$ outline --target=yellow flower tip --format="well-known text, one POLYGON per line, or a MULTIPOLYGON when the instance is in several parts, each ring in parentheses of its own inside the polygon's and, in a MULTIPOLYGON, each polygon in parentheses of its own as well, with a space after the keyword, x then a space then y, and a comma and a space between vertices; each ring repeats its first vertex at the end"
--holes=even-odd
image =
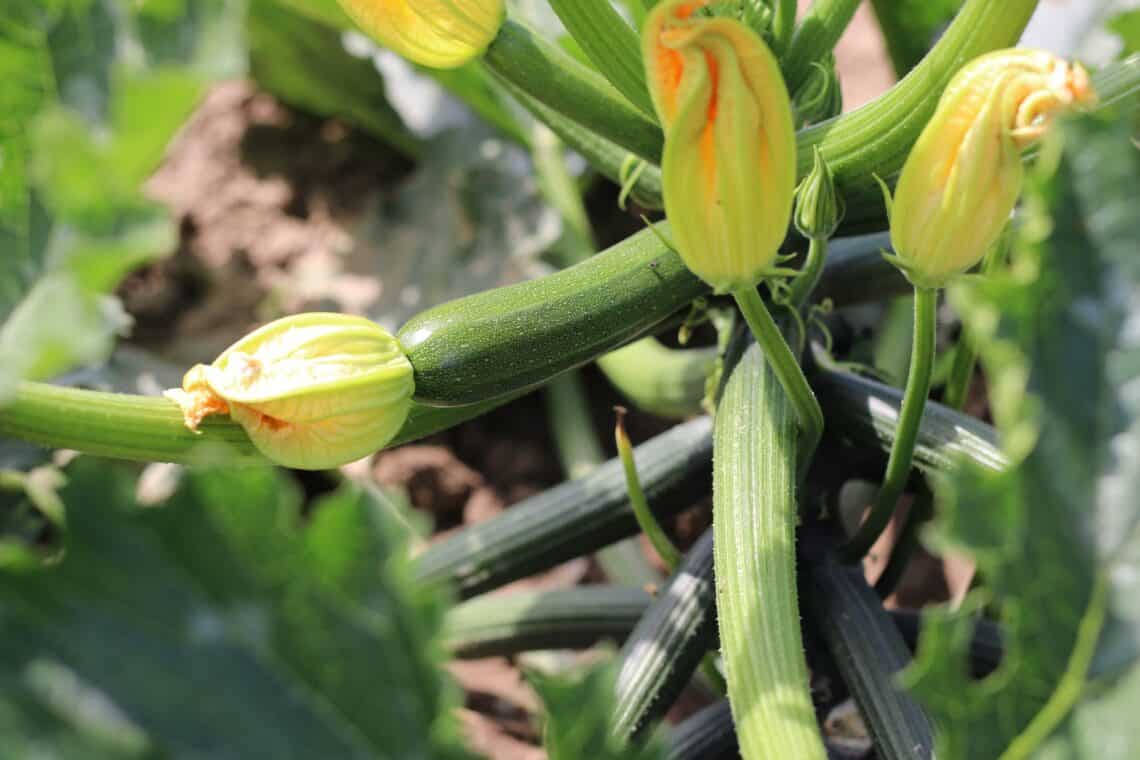
POLYGON ((229 414, 228 404, 211 389, 205 378, 207 367, 203 365, 196 365, 184 375, 182 389, 168 389, 163 395, 178 404, 183 414, 185 426, 192 431, 197 432, 202 420, 207 416, 215 414, 229 414))
POLYGON ((1067 62, 1045 51, 1009 49, 983 55, 967 64, 952 79, 905 163, 897 185, 891 215, 891 241, 905 275, 919 288, 940 288, 954 276, 976 265, 998 238, 1017 201, 1023 178, 1021 151, 1039 139, 1059 114, 1095 103, 1096 96, 1086 70, 1078 64, 1067 62))
POLYGON ((643 50, 650 93, 666 134, 662 161, 664 205, 678 249, 688 268, 721 293, 753 285, 775 264, 777 251, 787 232, 795 186, 795 137, 789 97, 776 60, 761 38, 744 24, 732 18, 703 16, 696 13, 709 0, 664 0, 650 14, 643 29, 643 50))
POLYGON ((413 369, 395 337, 368 319, 338 314, 312 313, 282 318, 250 333, 225 351, 210 366, 198 365, 186 374, 182 387, 165 393, 181 407, 187 427, 194 431, 206 415, 225 412, 243 427, 256 447, 268 458, 281 465, 301 469, 324 469, 343 465, 382 449, 400 430, 410 409, 414 388, 413 369))
POLYGON ((413 62, 427 67, 445 69, 459 67, 481 54, 497 34, 505 15, 504 0, 339 0, 341 7, 367 33, 386 47, 413 62))

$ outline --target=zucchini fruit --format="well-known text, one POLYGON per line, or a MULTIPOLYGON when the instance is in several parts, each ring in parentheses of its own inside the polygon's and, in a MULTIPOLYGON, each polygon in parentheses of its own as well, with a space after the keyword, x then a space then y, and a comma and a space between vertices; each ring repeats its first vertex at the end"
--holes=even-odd
MULTIPOLYGON (((415 571, 420 582, 450 584, 461 599, 471 597, 585 554, 635 534, 640 531, 629 503, 625 474, 620 459, 614 457, 582 478, 567 482, 524 500, 495 518, 467 527, 428 548, 416 561, 415 571)), ((670 516, 684 509, 709 492, 709 464, 712 454, 711 419, 702 417, 677 426, 635 448, 634 456, 646 496, 658 517, 670 516)))
POLYGON ((716 605, 730 701, 744 760, 781 756, 818 760, 826 756, 811 696, 799 621, 795 561, 797 427, 791 404, 757 344, 748 347, 726 381, 715 419, 713 510, 716 605))
POLYGON ((706 286, 686 269, 680 258, 661 242, 654 230, 647 229, 583 262, 542 278, 468 296, 425 311, 404 324, 397 336, 414 368, 416 401, 435 406, 457 406, 481 402, 541 385, 559 373, 584 364, 641 336, 707 290, 706 286))
POLYGON ((637 740, 674 704, 707 652, 716 646, 716 628, 715 587, 713 575, 713 532, 710 528, 695 543, 630 635, 623 648, 616 688, 617 698, 612 721, 614 734, 626 740, 637 740))

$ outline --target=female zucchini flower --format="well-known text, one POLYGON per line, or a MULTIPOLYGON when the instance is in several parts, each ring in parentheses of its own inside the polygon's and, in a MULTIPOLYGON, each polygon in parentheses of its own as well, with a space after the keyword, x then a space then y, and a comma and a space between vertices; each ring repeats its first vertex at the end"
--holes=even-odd
POLYGON ((341 7, 370 35, 386 47, 415 63, 428 67, 446 69, 460 66, 481 54, 496 35, 504 19, 504 0, 339 0, 341 7))
POLYGON ((386 445, 402 427, 409 411, 414 388, 413 369, 397 340, 379 325, 359 317, 327 313, 310 313, 281 318, 250 333, 225 350, 211 365, 197 365, 186 373, 181 389, 168 390, 165 395, 180 405, 186 426, 195 431, 205 415, 230 414, 245 430, 259 451, 277 464, 300 469, 324 469, 339 466, 371 454, 386 445))
POLYGON ((721 293, 754 286, 775 264, 778 247, 786 235, 795 187, 795 136, 788 93, 776 61, 764 42, 744 24, 732 18, 703 16, 695 13, 710 0, 665 0, 656 7, 644 26, 643 47, 650 93, 666 134, 662 161, 664 205, 679 252, 689 269, 721 293))
POLYGON ((1021 151, 1039 138, 1057 114, 1096 99, 1087 73, 1078 63, 1071 64, 1043 51, 1011 49, 985 54, 966 65, 951 81, 905 163, 897 185, 891 215, 891 236, 897 263, 914 285, 923 288, 941 288, 949 278, 974 266, 997 239, 1014 208, 1023 180, 1021 151))

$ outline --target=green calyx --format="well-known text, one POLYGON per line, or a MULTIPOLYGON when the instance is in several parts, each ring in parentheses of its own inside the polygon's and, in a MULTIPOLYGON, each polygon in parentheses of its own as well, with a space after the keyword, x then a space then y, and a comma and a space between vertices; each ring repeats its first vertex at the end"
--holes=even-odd
POLYGON ((793 105, 798 125, 815 124, 835 117, 842 113, 843 105, 842 92, 833 54, 828 52, 822 60, 811 63, 806 79, 795 91, 793 97, 793 105))
POLYGON ((801 182, 797 189, 797 199, 793 220, 798 232, 810 239, 826 239, 832 237, 843 218, 845 211, 845 201, 838 191, 833 175, 817 145, 814 149, 814 162, 812 170, 801 182))

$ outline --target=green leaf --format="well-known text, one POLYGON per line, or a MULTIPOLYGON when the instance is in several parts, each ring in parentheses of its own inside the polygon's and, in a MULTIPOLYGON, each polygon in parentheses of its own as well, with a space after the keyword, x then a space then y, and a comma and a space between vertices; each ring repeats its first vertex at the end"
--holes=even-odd
MULTIPOLYGON (((963 281, 953 288, 950 297, 978 339, 989 382, 991 404, 1012 465, 999 474, 965 466, 944 491, 936 543, 973 555, 985 584, 960 613, 939 612, 925 628, 910 682, 940 722, 940 758, 1025 757, 1062 724, 1082 695, 1089 697, 1092 717, 1106 684, 1135 668, 1140 620, 1135 578, 1140 570, 1140 506, 1134 497, 1140 487, 1140 399, 1135 390, 1140 371, 1140 231, 1134 222, 1140 155, 1130 144, 1129 118, 1112 120, 1084 117, 1066 124, 1048 140, 1027 182, 1024 216, 1010 269, 988 278, 963 281), (972 611, 988 604, 999 611, 1005 629, 1006 659, 996 673, 979 683, 969 679, 966 656, 972 611)), ((1118 725, 1130 748, 1140 743, 1140 728, 1134 722, 1118 725)), ((1131 674, 1119 683, 1125 694, 1135 681, 1131 674)), ((1078 706, 1068 723, 1082 720, 1084 709, 1078 706)))
POLYGON ((131 748, 160 756, 230 758, 463 758, 450 713, 456 697, 440 671, 442 599, 412 582, 403 534, 384 504, 348 487, 315 503, 309 524, 301 523, 298 495, 271 469, 226 470, 188 474, 168 505, 141 510, 133 501, 133 481, 124 471, 82 458, 70 468, 62 498, 68 507, 68 538, 62 561, 34 571, 0 571, 0 677, 7 683, 0 699, 0 730, 34 738, 67 756, 66 747, 102 744, 125 756, 131 748))
POLYGON ((160 162, 167 144, 212 79, 244 72, 244 48, 239 37, 245 0, 54 0, 42 3, 0 0, 0 75, 5 83, 0 99, 0 321, 0 404, 22 378, 46 378, 105 357, 129 321, 110 293, 128 272, 148 260, 172 250, 177 236, 165 210, 141 196, 140 186, 160 162))
POLYGON ((901 78, 923 58, 962 4, 962 0, 872 0, 872 6, 886 41, 887 47, 896 75, 901 78))
POLYGON ((1106 23, 1106 27, 1112 32, 1119 36, 1123 45, 1122 56, 1127 56, 1140 51, 1140 9, 1120 12, 1106 23))
POLYGON ((665 756, 659 743, 652 740, 640 746, 630 746, 611 732, 611 722, 615 706, 615 683, 618 667, 616 662, 610 661, 570 674, 556 677, 530 673, 529 678, 546 707, 544 744, 551 760, 659 760, 665 756))

